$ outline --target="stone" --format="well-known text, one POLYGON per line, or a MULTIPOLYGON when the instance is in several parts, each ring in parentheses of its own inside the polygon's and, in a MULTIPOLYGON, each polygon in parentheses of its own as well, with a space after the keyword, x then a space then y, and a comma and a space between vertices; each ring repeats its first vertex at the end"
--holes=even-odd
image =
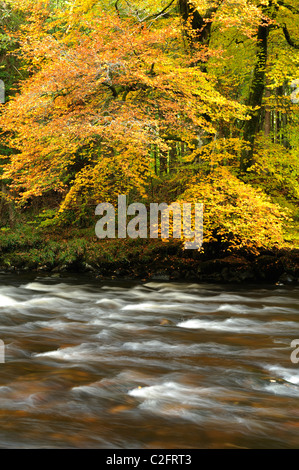
POLYGON ((279 281, 279 282, 284 283, 290 284, 291 283, 295 282, 295 278, 291 275, 285 272, 280 276, 279 281))

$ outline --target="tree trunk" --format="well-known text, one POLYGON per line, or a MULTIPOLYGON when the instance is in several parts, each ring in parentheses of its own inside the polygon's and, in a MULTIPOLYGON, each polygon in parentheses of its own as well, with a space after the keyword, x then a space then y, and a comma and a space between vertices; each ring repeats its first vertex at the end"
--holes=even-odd
MULTIPOLYGON (((264 132, 265 136, 269 137, 271 132, 271 106, 266 102, 265 106, 264 123, 264 132)), ((265 91, 265 99, 270 98, 271 94, 271 92, 269 88, 266 88, 265 91)))
POLYGON ((249 98, 247 104, 250 107, 255 108, 250 114, 251 119, 245 122, 243 138, 249 145, 249 150, 243 150, 240 163, 240 171, 246 171, 254 162, 253 157, 255 138, 258 128, 261 116, 261 110, 262 100, 265 88, 265 76, 267 57, 269 28, 268 23, 265 22, 259 26, 258 30, 257 43, 258 50, 257 53, 257 61, 254 70, 253 78, 249 98))

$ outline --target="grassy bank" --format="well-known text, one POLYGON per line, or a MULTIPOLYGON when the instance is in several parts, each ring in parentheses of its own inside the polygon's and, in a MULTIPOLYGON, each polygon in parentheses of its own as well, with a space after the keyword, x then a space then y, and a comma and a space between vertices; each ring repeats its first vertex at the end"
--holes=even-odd
POLYGON ((291 248, 287 242, 283 248, 270 250, 263 250, 253 254, 245 249, 233 252, 216 243, 205 245, 203 251, 185 250, 180 242, 171 239, 167 242, 159 240, 126 239, 101 240, 97 239, 93 229, 67 229, 55 230, 25 224, 14 229, 0 229, 0 267, 1 271, 23 272, 30 271, 56 273, 73 272, 90 272, 99 278, 126 279, 194 280, 202 282, 271 282, 294 283, 299 281, 299 248, 291 248))

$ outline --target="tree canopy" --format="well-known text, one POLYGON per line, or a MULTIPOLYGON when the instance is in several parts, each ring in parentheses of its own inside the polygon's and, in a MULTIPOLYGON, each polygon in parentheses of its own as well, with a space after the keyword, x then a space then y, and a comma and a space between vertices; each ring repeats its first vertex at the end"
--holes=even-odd
POLYGON ((14 82, 8 101, 1 109, 2 146, 10 152, 2 152, 2 198, 27 211, 36 200, 42 200, 42 208, 52 207, 56 215, 49 223, 91 224, 97 203, 116 201, 118 194, 127 194, 131 200, 172 202, 177 201, 203 202, 205 206, 205 240, 229 241, 233 245, 271 246, 282 243, 286 226, 298 222, 298 171, 298 102, 295 95, 299 60, 299 9, 297 0, 156 0, 54 1, 13 0, 0 3, 2 23, 0 32, 1 60, 0 78, 14 82), (16 65, 9 80, 7 74, 13 60, 16 65))

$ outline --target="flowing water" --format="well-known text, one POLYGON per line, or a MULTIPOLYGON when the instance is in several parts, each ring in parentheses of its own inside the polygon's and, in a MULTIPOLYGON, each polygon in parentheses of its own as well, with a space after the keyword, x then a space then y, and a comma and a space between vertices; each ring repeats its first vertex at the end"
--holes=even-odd
POLYGON ((0 337, 5 345, 5 363, 0 363, 0 448, 100 448, 104 449, 261 448, 299 448, 299 365, 291 361, 291 341, 299 337, 299 288, 280 286, 229 286, 182 283, 149 282, 141 283, 101 282, 82 277, 50 278, 44 277, 30 278, 0 275, 0 337))

